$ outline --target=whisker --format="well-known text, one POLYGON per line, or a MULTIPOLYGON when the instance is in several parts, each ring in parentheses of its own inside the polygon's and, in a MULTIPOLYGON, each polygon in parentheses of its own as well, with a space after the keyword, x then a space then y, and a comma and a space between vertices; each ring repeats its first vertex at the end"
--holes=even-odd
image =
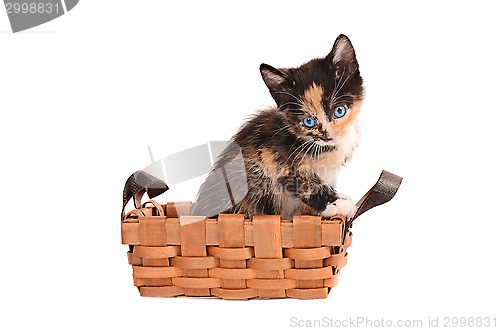
MULTIPOLYGON (((353 71, 345 78, 342 84, 334 94, 333 94, 331 99, 333 99, 335 98, 337 93, 343 88, 345 84, 351 77, 354 73, 354 71, 353 71)), ((344 66, 343 72, 340 79, 339 78, 339 83, 342 82, 342 78, 345 71, 345 67, 344 66)))
POLYGON ((279 91, 281 92, 275 92, 277 93, 287 95, 292 97, 298 102, 301 104, 302 104, 302 100, 301 100, 294 95, 290 93, 286 92, 285 92, 279 91))
POLYGON ((304 154, 302 158, 298 164, 302 164, 302 163, 304 159, 308 154, 311 149, 312 148, 317 144, 313 141, 315 140, 309 140, 312 142, 311 145, 304 154))
POLYGON ((309 141, 305 141, 305 142, 298 146, 288 157, 285 161, 285 164, 290 158, 291 157, 292 157, 294 153, 296 153, 302 146, 306 145, 309 141))
POLYGON ((307 140, 306 142, 301 145, 301 149, 297 152, 295 157, 294 158, 291 162, 292 165, 295 164, 295 160, 296 160, 298 156, 299 158, 300 153, 303 152, 308 145, 309 144, 313 142, 313 140, 307 140))
POLYGON ((317 143, 316 146, 316 151, 315 149, 316 155, 316 160, 319 161, 321 152, 320 146, 317 143))
POLYGON ((335 98, 330 101, 330 106, 332 107, 333 105, 342 101, 347 102, 351 101, 351 97, 353 97, 349 94, 344 94, 335 98))
POLYGON ((294 102, 287 102, 280 106, 280 108, 288 105, 293 105, 297 106, 301 108, 303 107, 303 104, 301 104, 294 102))
POLYGON ((289 124, 287 125, 286 125, 281 128, 275 132, 272 136, 273 137, 275 136, 280 132, 291 127, 292 125, 293 124, 289 124))
POLYGON ((305 116, 309 115, 308 114, 304 112, 289 112, 290 115, 305 116))
POLYGON ((335 82, 334 91, 333 91, 331 99, 335 98, 335 97, 339 90, 340 92, 339 86, 345 72, 345 67, 344 67, 341 75, 338 82, 337 81, 335 82))

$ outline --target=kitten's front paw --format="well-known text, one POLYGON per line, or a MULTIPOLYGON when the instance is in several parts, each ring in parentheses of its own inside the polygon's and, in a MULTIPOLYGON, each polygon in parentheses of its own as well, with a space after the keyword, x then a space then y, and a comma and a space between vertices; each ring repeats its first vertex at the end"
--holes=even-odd
POLYGON ((326 209, 321 213, 321 216, 326 217, 330 217, 336 215, 340 215, 344 216, 348 218, 352 218, 356 211, 356 207, 351 198, 344 195, 340 195, 336 201, 332 203, 327 205, 326 209))

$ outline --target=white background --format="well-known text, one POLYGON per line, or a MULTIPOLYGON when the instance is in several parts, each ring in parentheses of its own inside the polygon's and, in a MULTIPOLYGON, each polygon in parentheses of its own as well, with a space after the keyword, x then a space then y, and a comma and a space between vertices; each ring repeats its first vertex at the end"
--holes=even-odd
MULTIPOLYGON (((2 330, 81 330, 85 329, 140 330, 163 330, 186 327, 207 330, 282 330, 290 328, 290 318, 319 319, 325 317, 342 320, 360 316, 375 319, 423 319, 425 327, 429 318, 495 316, 499 325, 499 270, 498 153, 499 131, 498 79, 499 73, 498 10, 493 2, 348 2, 320 1, 300 2, 187 2, 109 0, 105 1, 81 1, 71 12, 53 21, 23 33, 11 34, 7 15, 0 13, 1 217, 0 244, 2 248, 0 275, 2 313, 2 330), (325 300, 257 300, 234 302, 212 299, 161 299, 141 298, 132 284, 131 267, 127 264, 126 247, 120 244, 119 216, 123 184, 131 173, 149 165, 148 145, 158 158, 212 140, 228 140, 249 114, 273 103, 257 71, 262 61, 277 67, 296 66, 312 58, 327 55, 338 33, 345 33, 354 44, 368 95, 360 119, 363 132, 362 144, 340 177, 340 190, 357 199, 375 182, 382 168, 405 177, 399 192, 391 202, 373 210, 356 220, 348 265, 342 270, 340 282, 325 300)), ((200 180, 173 188, 162 199, 173 201, 193 198, 200 180)))

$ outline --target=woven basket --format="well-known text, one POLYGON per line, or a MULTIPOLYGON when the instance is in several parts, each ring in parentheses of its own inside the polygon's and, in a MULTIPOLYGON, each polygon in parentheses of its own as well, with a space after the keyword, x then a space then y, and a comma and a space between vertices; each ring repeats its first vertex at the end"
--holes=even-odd
POLYGON ((279 216, 255 216, 252 220, 244 219, 244 215, 220 214, 217 220, 188 215, 190 203, 169 203, 163 206, 151 201, 144 204, 143 208, 134 210, 128 213, 122 223, 122 242, 131 246, 128 256, 133 269, 133 279, 142 296, 169 297, 182 295, 191 296, 213 296, 226 299, 281 298, 288 297, 306 299, 326 297, 330 289, 338 283, 339 271, 347 262, 346 248, 350 245, 352 236, 348 235, 343 243, 343 235, 346 224, 345 219, 337 217, 325 221, 316 216, 304 216, 294 217, 293 221, 281 220, 279 216))
POLYGON ((390 200, 399 186, 388 195, 384 192, 385 200, 370 201, 370 197, 377 197, 376 186, 380 187, 380 181, 359 201, 357 214, 350 220, 337 216, 325 220, 318 216, 303 215, 294 217, 291 221, 273 215, 255 216, 250 220, 239 214, 220 214, 216 220, 197 216, 189 216, 190 202, 169 203, 161 205, 151 200, 122 216, 121 229, 123 244, 129 245, 128 260, 132 266, 134 283, 143 297, 174 297, 178 296, 215 297, 227 299, 274 298, 292 298, 307 299, 326 298, 332 287, 337 285, 340 271, 347 263, 347 249, 352 243, 352 234, 350 228, 353 219, 374 206, 390 200))

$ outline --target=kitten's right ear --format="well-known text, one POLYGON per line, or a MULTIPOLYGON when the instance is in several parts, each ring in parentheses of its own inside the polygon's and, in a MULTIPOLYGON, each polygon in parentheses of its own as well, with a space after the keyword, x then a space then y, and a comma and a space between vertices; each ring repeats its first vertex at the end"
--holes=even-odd
POLYGON ((264 63, 260 65, 260 71, 263 79, 271 94, 275 100, 279 105, 284 99, 287 99, 286 95, 289 94, 294 85, 293 79, 285 72, 264 63))

